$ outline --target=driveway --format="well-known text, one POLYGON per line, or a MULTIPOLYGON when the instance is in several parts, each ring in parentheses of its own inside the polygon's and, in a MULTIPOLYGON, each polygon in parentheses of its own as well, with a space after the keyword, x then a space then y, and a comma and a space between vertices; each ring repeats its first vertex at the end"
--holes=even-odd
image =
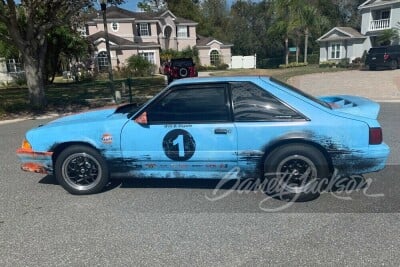
POLYGON ((293 77, 288 80, 289 83, 313 95, 322 95, 347 94, 363 96, 378 101, 400 101, 400 69, 396 70, 366 71, 355 70, 349 71, 326 73, 319 73, 293 77))

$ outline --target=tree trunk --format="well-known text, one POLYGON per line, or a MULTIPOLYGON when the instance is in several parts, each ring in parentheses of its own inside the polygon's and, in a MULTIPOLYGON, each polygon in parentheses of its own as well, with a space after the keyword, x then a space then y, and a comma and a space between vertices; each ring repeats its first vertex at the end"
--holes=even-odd
POLYGON ((287 36, 285 39, 285 64, 288 65, 289 63, 289 50, 288 43, 289 41, 287 36))
POLYGON ((47 103, 44 90, 45 88, 44 80, 45 68, 45 57, 47 48, 46 44, 39 44, 33 41, 30 46, 26 48, 23 55, 24 61, 24 66, 28 89, 29 91, 29 98, 32 108, 41 110, 45 107, 47 103))
POLYGON ((305 35, 304 39, 305 37, 304 44, 304 63, 306 63, 307 65, 308 60, 307 55, 308 57, 308 51, 307 53, 308 48, 308 44, 309 30, 307 27, 305 30, 305 35))

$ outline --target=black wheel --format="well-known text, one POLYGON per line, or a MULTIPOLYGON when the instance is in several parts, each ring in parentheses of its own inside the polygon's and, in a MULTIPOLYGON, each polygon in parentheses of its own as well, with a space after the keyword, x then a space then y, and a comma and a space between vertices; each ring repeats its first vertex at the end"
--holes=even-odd
POLYGON ((187 77, 189 73, 187 68, 180 68, 179 71, 179 75, 182 79, 183 78, 187 77))
POLYGON ((393 70, 397 69, 398 65, 396 60, 391 60, 390 64, 390 68, 393 70))
POLYGON ((97 150, 86 146, 75 145, 67 148, 60 153, 55 162, 55 175, 58 181, 63 188, 72 194, 76 194, 80 195, 85 194, 92 194, 100 192, 108 182, 108 175, 109 177, 108 168, 106 162, 97 150))
POLYGON ((303 144, 288 144, 274 149, 266 158, 264 164, 264 176, 267 181, 266 193, 275 198, 286 201, 292 201, 301 202, 313 200, 319 196, 320 191, 319 181, 323 178, 329 178, 329 170, 327 161, 322 153, 317 149, 309 145, 303 144))

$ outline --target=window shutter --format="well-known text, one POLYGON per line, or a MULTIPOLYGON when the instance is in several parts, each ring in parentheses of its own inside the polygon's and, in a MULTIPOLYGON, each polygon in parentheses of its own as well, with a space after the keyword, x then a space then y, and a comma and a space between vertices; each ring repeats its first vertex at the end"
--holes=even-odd
POLYGON ((187 37, 190 37, 189 26, 187 26, 187 37))
POLYGON ((151 33, 151 25, 152 24, 148 23, 148 30, 149 36, 153 35, 151 33))
POLYGON ((137 36, 140 36, 140 25, 138 24, 136 24, 137 36))

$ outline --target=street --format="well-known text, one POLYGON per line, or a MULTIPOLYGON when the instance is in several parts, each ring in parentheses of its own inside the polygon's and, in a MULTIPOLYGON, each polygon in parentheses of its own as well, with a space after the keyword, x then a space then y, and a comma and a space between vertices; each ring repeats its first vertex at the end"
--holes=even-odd
POLYGON ((262 192, 238 190, 232 191, 223 198, 215 201, 215 188, 219 181, 180 180, 131 180, 113 181, 104 193, 88 196, 73 196, 60 187, 52 176, 22 172, 15 153, 28 129, 44 123, 49 120, 32 120, 0 125, 0 266, 143 266, 188 265, 192 266, 293 265, 349 265, 353 266, 398 265, 400 258, 400 195, 399 166, 400 158, 398 141, 400 105, 396 103, 381 103, 380 123, 383 129, 384 141, 392 148, 387 167, 382 172, 365 175, 368 185, 351 192, 326 192, 314 201, 303 203, 288 203, 268 198, 262 192))

